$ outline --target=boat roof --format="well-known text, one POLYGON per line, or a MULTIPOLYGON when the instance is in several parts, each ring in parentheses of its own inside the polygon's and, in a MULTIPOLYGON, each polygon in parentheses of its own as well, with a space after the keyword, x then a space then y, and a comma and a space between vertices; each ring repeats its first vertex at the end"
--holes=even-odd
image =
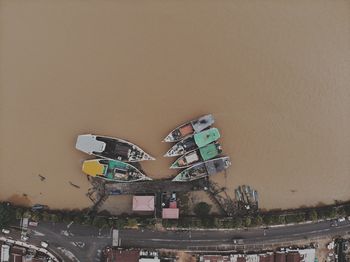
POLYGON ((79 135, 77 139, 76 145, 76 149, 77 149, 86 153, 91 154, 94 152, 96 152, 100 153, 104 151, 106 146, 106 143, 96 140, 96 136, 89 134, 85 135, 79 135))
POLYGON ((200 154, 202 157, 204 161, 208 160, 212 158, 213 158, 219 154, 219 152, 215 143, 211 143, 213 144, 208 144, 208 145, 199 149, 200 154))
POLYGON ((194 135, 194 140, 198 147, 202 147, 210 143, 219 139, 220 138, 220 134, 217 128, 212 128, 207 130, 206 130, 194 135))
POLYGON ((213 175, 215 174, 223 171, 228 167, 226 161, 229 160, 229 157, 224 157, 216 159, 206 162, 205 163, 206 168, 209 175, 213 175))
POLYGON ((195 132, 197 133, 209 127, 209 126, 213 125, 214 121, 214 117, 210 114, 209 114, 201 117, 194 121, 192 121, 192 125, 195 132))
POLYGON ((85 173, 91 176, 103 175, 104 173, 104 165, 100 164, 98 160, 87 160, 89 161, 84 161, 82 169, 84 173, 85 173))

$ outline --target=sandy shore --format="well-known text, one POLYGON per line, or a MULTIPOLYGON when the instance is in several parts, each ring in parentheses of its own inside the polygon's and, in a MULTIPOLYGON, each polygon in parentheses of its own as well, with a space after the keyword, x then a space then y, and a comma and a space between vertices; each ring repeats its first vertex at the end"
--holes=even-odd
POLYGON ((239 185, 247 183, 258 190, 261 208, 289 208, 349 199, 350 149, 350 55, 349 51, 350 33, 349 1, 276 2, 212 1, 189 2, 149 1, 140 3, 117 1, 58 1, 51 3, 44 1, 0 1, 0 20, 0 199, 29 205, 37 203, 46 204, 53 208, 82 208, 91 204, 85 194, 90 184, 81 171, 81 164, 88 156, 74 149, 77 134, 94 133, 123 138, 134 142, 156 157, 158 161, 144 163, 143 167, 153 179, 169 177, 173 174, 168 168, 172 160, 161 157, 170 146, 160 142, 168 132, 182 122, 206 113, 212 113, 222 134, 221 142, 225 153, 231 157, 233 164, 226 175, 217 175, 214 179, 232 192, 239 185), (46 177, 46 181, 40 181, 39 174, 46 177), (69 182, 79 185, 80 189, 71 186, 69 182))

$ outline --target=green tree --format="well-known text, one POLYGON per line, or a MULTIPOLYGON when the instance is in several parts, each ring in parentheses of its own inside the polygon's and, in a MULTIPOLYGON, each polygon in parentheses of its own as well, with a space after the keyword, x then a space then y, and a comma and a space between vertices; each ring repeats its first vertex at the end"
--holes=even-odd
POLYGON ((244 221, 244 225, 247 227, 249 227, 251 225, 252 221, 250 217, 246 217, 244 221))
POLYGON ((137 220, 134 218, 129 218, 127 221, 127 226, 130 227, 135 227, 137 224, 137 220))
POLYGON ((16 212, 15 217, 16 215, 16 219, 21 219, 23 215, 24 211, 22 208, 18 207, 17 209, 16 207, 16 212))
POLYGON ((265 224, 269 225, 273 223, 272 215, 266 214, 265 216, 264 214, 263 220, 265 224))
POLYGON ((313 221, 317 221, 318 219, 318 215, 316 211, 314 210, 310 210, 312 211, 309 211, 308 215, 308 219, 313 221))
POLYGON ((263 219, 260 215, 256 215, 258 216, 255 216, 253 220, 253 224, 258 226, 263 224, 263 219))
POLYGON ((8 226, 10 222, 12 222, 16 217, 16 213, 14 208, 8 203, 1 203, 0 206, 0 228, 2 228, 8 226))
POLYGON ((201 218, 208 217, 211 209, 211 206, 208 204, 204 202, 199 202, 201 203, 196 204, 194 208, 194 212, 197 216, 201 218))
POLYGON ((240 217, 236 217, 232 219, 231 224, 233 228, 237 228, 242 226, 243 221, 242 220, 240 217))
POLYGON ((50 214, 50 220, 51 222, 56 223, 60 221, 58 216, 55 214, 50 214))
POLYGON ((105 218, 96 216, 96 218, 95 216, 92 222, 92 225, 97 227, 99 228, 103 228, 103 227, 108 225, 108 221, 105 218))

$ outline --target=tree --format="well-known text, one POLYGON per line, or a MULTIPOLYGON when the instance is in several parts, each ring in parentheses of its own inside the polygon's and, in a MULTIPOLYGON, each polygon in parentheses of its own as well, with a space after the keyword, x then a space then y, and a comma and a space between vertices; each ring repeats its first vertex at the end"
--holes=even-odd
POLYGON ((308 219, 313 221, 317 221, 318 219, 318 215, 316 211, 315 210, 311 210, 308 214, 308 219))
POLYGON ((16 215, 16 219, 21 219, 23 215, 24 211, 22 208, 18 207, 17 209, 16 207, 16 214, 15 217, 16 215))
POLYGON ((250 217, 246 217, 244 223, 246 227, 249 227, 251 225, 252 221, 250 217))
POLYGON ((253 222, 254 225, 258 225, 258 226, 262 224, 263 222, 263 218, 259 215, 258 215, 254 217, 253 222))
POLYGON ((55 223, 59 222, 59 217, 55 214, 51 214, 50 217, 50 221, 54 223, 55 223))
POLYGON ((98 227, 98 228, 102 228, 107 225, 108 225, 108 221, 105 218, 96 216, 96 218, 95 216, 92 222, 92 225, 98 227))
POLYGON ((196 205, 194 208, 194 212, 198 217, 203 218, 208 217, 211 209, 211 206, 208 204, 204 202, 201 202, 197 204, 196 205))
POLYGON ((233 228, 237 228, 242 226, 242 219, 238 217, 234 217, 236 218, 233 218, 232 222, 232 226, 233 228))
POLYGON ((134 218, 129 218, 127 221, 127 226, 130 227, 135 227, 137 224, 137 220, 134 218))
POLYGON ((16 213, 14 208, 8 203, 1 203, 0 206, 0 228, 6 227, 8 224, 16 218, 16 213))

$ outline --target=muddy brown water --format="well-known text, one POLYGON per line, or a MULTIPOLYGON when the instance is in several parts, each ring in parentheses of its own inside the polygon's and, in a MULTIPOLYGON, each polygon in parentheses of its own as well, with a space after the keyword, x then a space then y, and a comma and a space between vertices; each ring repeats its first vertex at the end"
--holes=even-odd
MULTIPOLYGON (((160 142, 168 132, 182 122, 209 112, 215 116, 216 124, 222 134, 221 142, 225 153, 231 157, 233 164, 227 173, 217 175, 213 179, 228 188, 231 193, 239 184, 248 184, 258 190, 261 208, 288 208, 349 199, 350 176, 350 1, 344 1, 212 1, 49 1, 0 1, 0 143, 0 199, 27 204, 42 203, 54 208, 79 208, 88 206, 90 202, 85 195, 89 184, 81 169, 81 162, 90 157, 74 149, 77 134, 94 133, 123 138, 134 142, 156 157, 157 161, 144 163, 143 167, 153 179, 169 177, 173 174, 168 168, 172 160, 162 158, 170 145, 160 142), (70 186, 69 181, 77 185, 80 189, 70 186), (47 178, 43 182, 39 174, 47 178)), ((123 198, 115 204, 123 207, 123 198)))

